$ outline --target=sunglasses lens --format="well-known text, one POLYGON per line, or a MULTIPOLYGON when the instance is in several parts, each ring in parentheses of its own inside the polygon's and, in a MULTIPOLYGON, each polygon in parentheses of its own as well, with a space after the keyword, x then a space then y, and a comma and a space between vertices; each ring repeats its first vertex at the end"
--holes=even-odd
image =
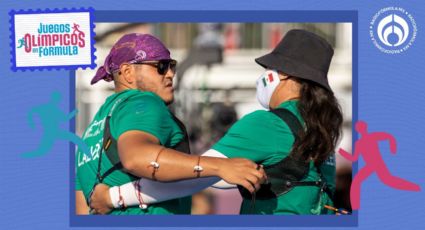
POLYGON ((164 61, 160 61, 159 63, 158 61, 157 69, 159 74, 163 75, 166 74, 166 73, 168 69, 168 64, 165 62, 164 61))
POLYGON ((176 70, 177 62, 173 60, 173 61, 170 62, 170 64, 169 68, 175 73, 176 73, 176 70))
POLYGON ((176 66, 177 62, 173 60, 162 60, 158 62, 157 69, 159 74, 164 75, 167 73, 168 69, 171 69, 174 73, 176 69, 176 66))

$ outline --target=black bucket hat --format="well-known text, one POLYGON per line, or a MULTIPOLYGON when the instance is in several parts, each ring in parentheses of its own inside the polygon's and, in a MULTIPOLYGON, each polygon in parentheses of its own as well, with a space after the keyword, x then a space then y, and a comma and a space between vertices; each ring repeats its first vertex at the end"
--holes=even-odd
POLYGON ((274 50, 268 54, 255 59, 257 63, 265 68, 274 69, 282 72, 288 75, 312 81, 332 92, 328 82, 327 75, 334 51, 330 44, 323 38, 313 33, 303 30, 289 30, 274 50))

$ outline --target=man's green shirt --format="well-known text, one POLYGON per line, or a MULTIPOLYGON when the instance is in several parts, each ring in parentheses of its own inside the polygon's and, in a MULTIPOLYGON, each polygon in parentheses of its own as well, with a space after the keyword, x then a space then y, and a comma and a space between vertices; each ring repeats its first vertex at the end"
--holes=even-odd
MULTIPOLYGON (((156 94, 149 92, 144 92, 137 90, 126 90, 109 96, 99 110, 83 135, 84 142, 89 146, 91 153, 86 156, 79 150, 76 155, 76 190, 82 190, 86 198, 87 198, 96 180, 96 176, 103 137, 103 132, 105 125, 105 120, 115 103, 116 105, 111 117, 110 122, 111 134, 116 141, 124 133, 128 131, 135 130, 142 131, 153 135, 159 140, 161 145, 170 148, 177 144, 183 139, 184 135, 182 131, 173 119, 171 114, 166 105, 156 94)), ((143 210, 138 207, 130 207, 123 211, 119 210, 114 210, 111 214, 119 215, 132 214, 138 215, 149 214, 190 214, 191 208, 191 197, 180 198, 150 205, 147 209, 143 210)), ((116 170, 104 179, 103 183, 109 186, 115 186, 124 184, 139 179, 131 175, 120 170, 116 170)), ((101 168, 103 173, 113 166, 105 154, 102 157, 101 168)), ((118 154, 116 149, 111 148, 107 151, 115 151, 114 154, 118 154)))

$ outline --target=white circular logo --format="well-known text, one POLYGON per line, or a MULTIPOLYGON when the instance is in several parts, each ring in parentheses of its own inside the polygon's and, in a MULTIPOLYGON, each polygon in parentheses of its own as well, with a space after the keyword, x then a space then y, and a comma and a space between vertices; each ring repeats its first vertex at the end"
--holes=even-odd
POLYGON ((141 60, 145 59, 147 55, 145 51, 141 50, 140 50, 136 52, 136 56, 135 59, 137 60, 141 60))
POLYGON ((398 7, 388 7, 383 9, 382 9, 377 13, 374 16, 370 24, 370 35, 373 42, 376 47, 381 51, 385 53, 393 54, 397 54, 401 53, 405 51, 411 46, 414 41, 416 37, 417 32, 417 28, 416 23, 412 15, 402 8, 398 7))

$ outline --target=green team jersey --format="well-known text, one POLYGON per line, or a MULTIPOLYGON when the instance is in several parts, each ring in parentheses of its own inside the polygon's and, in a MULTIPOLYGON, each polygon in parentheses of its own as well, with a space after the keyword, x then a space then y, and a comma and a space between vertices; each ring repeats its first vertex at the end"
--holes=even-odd
MULTIPOLYGON (((289 127, 281 118, 270 112, 262 110, 258 110, 245 116, 233 125, 229 130, 226 135, 215 144, 212 148, 231 158, 246 158, 265 166, 273 165, 289 155, 294 141, 294 137, 289 127)), ((254 212, 251 208, 251 200, 243 199, 240 212, 242 214, 313 214, 312 209, 318 209, 319 192, 320 188, 316 186, 297 186, 287 193, 279 196, 275 199, 261 200, 256 200, 254 212)), ((320 167, 321 172, 332 192, 335 187, 335 168, 334 157, 332 157, 320 167)), ((285 108, 291 112, 303 123, 302 118, 297 108, 298 100, 293 100, 282 103, 278 108, 285 108)), ((314 164, 311 161, 308 175, 302 181, 317 181, 320 177, 314 164)), ((323 192, 322 197, 322 204, 332 204, 331 200, 327 194, 323 192)), ((320 214, 328 213, 325 209, 320 209, 320 214)))
MULTIPOLYGON (((116 141, 124 133, 131 130, 136 130, 146 132, 153 135, 159 140, 161 145, 170 148, 179 143, 185 137, 182 131, 173 119, 171 114, 166 105, 156 94, 149 92, 144 92, 137 90, 126 90, 109 96, 99 110, 90 124, 83 134, 83 139, 90 149, 91 153, 86 156, 81 151, 77 151, 76 158, 76 190, 82 190, 86 198, 87 198, 96 180, 96 175, 98 167, 99 157, 102 148, 103 132, 105 125, 105 120, 114 104, 116 104, 110 121, 111 134, 116 141)), ((129 207, 124 210, 115 210, 110 214, 121 215, 132 214, 136 215, 151 214, 190 214, 191 208, 191 196, 179 199, 175 199, 151 205, 145 210, 135 207, 129 207)), ((104 179, 103 183, 111 187, 124 184, 139 179, 129 174, 120 170, 116 170, 104 179)), ((113 166, 105 154, 102 156, 101 169, 102 174, 113 166)), ((114 151, 116 155, 118 153, 115 145, 115 149, 111 147, 108 151, 114 151)))

